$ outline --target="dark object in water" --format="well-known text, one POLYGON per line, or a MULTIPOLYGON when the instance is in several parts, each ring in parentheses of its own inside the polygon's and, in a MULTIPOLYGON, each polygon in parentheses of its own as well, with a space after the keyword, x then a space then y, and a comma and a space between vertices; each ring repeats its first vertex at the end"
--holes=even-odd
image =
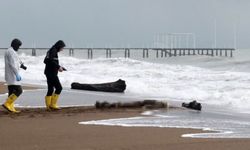
POLYGON ((187 108, 201 111, 202 107, 201 103, 198 103, 197 101, 193 101, 189 103, 182 103, 182 107, 186 107, 187 108))
POLYGON ((124 92, 124 91, 126 88, 126 84, 124 80, 118 79, 120 80, 118 80, 114 82, 98 84, 83 84, 77 83, 75 82, 71 84, 71 88, 74 89, 85 90, 94 91, 111 92, 124 92))
POLYGON ((168 104, 169 103, 160 101, 152 100, 145 100, 143 101, 126 102, 120 103, 122 102, 110 103, 105 101, 103 102, 99 102, 97 101, 95 105, 96 108, 98 109, 102 109, 119 108, 140 108, 151 109, 168 108, 168 104))

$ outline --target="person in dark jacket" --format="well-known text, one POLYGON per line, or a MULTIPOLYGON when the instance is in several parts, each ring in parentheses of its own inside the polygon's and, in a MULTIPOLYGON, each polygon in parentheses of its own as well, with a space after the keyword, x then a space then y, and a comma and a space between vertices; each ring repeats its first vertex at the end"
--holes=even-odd
POLYGON ((64 42, 61 40, 59 40, 49 49, 44 60, 45 66, 46 64, 44 74, 46 75, 47 81, 48 91, 45 98, 45 102, 47 110, 56 110, 61 109, 57 106, 57 102, 59 98, 60 93, 61 95, 62 87, 60 81, 58 77, 58 72, 62 72, 67 70, 63 67, 59 65, 58 52, 62 51, 65 46, 66 46, 64 42), (55 88, 55 92, 54 90, 55 88))

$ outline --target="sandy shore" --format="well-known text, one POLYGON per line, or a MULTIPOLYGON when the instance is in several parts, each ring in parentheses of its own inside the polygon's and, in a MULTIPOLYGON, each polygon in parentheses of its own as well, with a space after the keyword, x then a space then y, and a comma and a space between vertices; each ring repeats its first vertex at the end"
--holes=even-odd
POLYGON ((43 108, 29 109, 22 109, 22 113, 17 115, 13 114, 9 114, 0 107, 0 150, 82 150, 159 150, 176 150, 180 149, 191 150, 220 150, 224 149, 229 150, 238 150, 249 149, 250 144, 250 140, 246 139, 203 139, 181 138, 181 134, 203 132, 199 130, 183 129, 155 128, 132 127, 134 128, 122 127, 96 126, 88 125, 79 125, 78 122, 82 121, 115 118, 139 116, 143 110, 139 109, 125 109, 97 110, 92 107, 76 107, 72 108, 65 108, 56 112, 46 112, 43 108))

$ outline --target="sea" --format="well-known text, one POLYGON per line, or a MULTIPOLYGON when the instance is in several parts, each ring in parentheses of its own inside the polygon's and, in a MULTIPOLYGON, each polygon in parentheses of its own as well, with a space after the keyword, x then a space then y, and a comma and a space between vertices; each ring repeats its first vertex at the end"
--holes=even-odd
MULTIPOLYGON (((202 104, 202 111, 188 110, 188 109, 168 111, 166 110, 154 110, 144 112, 141 116, 129 118, 122 118, 103 120, 95 120, 79 122, 79 124, 103 125, 114 126, 137 127, 184 128, 201 129, 205 132, 196 134, 188 133, 181 136, 185 138, 250 138, 250 49, 237 49, 234 53, 234 57, 228 57, 197 55, 170 57, 156 57, 156 51, 149 51, 149 58, 142 58, 142 51, 135 50, 131 51, 130 58, 124 58, 124 51, 118 50, 112 51, 112 58, 106 58, 105 51, 94 50, 94 59, 87 59, 87 52, 78 50, 74 51, 74 56, 69 56, 68 51, 64 51, 59 54, 60 64, 68 70, 58 75, 64 88, 61 98, 60 105, 67 106, 92 105, 97 101, 131 101, 148 99, 152 99, 162 101, 166 101, 173 106, 181 106, 181 103, 196 100, 202 104), (121 79, 126 81, 127 87, 125 93, 110 93, 83 91, 76 91, 70 89, 72 82, 88 83, 95 83, 112 82, 121 79)), ((43 61, 46 51, 38 51, 36 56, 31 56, 31 51, 20 50, 19 53, 20 58, 28 68, 27 70, 21 70, 22 82, 25 84, 32 84, 46 87, 46 79, 43 73, 44 67, 43 61)), ((46 90, 41 90, 31 91, 27 90, 15 104, 20 107, 43 107, 46 90)), ((0 80, 4 81, 4 62, 3 53, 3 49, 0 53, 0 80)), ((0 95, 0 102, 3 102, 7 94, 0 95)))

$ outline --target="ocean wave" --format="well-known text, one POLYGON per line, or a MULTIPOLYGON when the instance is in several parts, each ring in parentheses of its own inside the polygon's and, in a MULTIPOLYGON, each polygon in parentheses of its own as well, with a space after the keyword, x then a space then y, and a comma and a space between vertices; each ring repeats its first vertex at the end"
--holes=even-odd
MULTIPOLYGON (((60 58, 60 64, 69 70, 59 74, 60 79, 64 87, 70 87, 72 82, 93 83, 97 83, 114 81, 120 78, 125 80, 127 84, 127 89, 125 94, 135 96, 146 98, 163 98, 167 100, 177 100, 186 102, 194 99, 207 104, 216 105, 220 105, 237 110, 246 111, 250 108, 250 76, 248 72, 238 72, 230 70, 215 70, 208 68, 203 68, 190 65, 175 64, 169 63, 159 63, 149 62, 131 59, 119 58, 110 58, 112 59, 100 58, 91 60, 75 58, 62 55, 60 58)), ((44 67, 43 60, 45 56, 39 56, 35 57, 23 54, 19 55, 28 67, 28 71, 21 70, 21 74, 25 83, 46 85, 46 79, 43 73, 44 67)), ((4 78, 4 64, 5 63, 0 63, 0 78, 4 78)), ((201 59, 199 63, 208 61, 208 57, 203 59, 199 58, 195 59, 201 59)), ((248 65, 249 61, 245 62, 246 63, 240 62, 244 65, 248 65)), ((222 61, 221 58, 214 58, 218 61, 222 61)), ((0 60, 3 62, 3 57, 0 60)), ((224 60, 224 63, 228 60, 224 60)))

